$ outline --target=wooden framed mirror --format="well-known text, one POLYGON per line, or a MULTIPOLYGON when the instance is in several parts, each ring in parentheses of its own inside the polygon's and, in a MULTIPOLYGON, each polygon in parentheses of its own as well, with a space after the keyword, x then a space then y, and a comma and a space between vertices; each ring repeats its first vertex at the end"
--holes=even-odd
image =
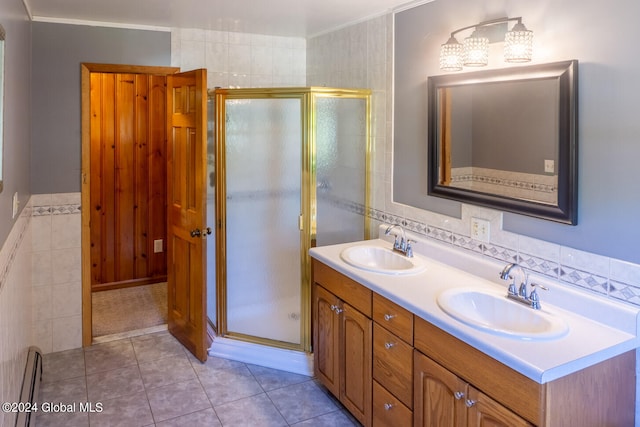
POLYGON ((574 60, 555 63, 428 77, 428 195, 436 196, 573 225, 577 224, 577 126, 578 62, 574 60))

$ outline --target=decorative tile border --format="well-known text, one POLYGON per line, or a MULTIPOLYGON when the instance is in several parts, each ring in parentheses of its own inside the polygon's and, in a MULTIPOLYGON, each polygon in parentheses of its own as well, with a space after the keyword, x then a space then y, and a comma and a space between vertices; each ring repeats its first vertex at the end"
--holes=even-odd
POLYGON ((77 214, 81 213, 81 204, 63 204, 61 205, 50 205, 34 206, 33 209, 32 216, 62 215, 73 214, 77 214))
POLYGON ((25 235, 29 226, 32 213, 32 209, 28 204, 22 211, 0 251, 0 292, 2 292, 14 262, 17 256, 25 235))
POLYGON ((439 242, 450 244, 458 248, 486 256, 501 261, 509 263, 514 262, 518 263, 531 272, 543 275, 560 282, 636 305, 640 305, 640 284, 626 283, 612 280, 599 274, 560 264, 555 261, 546 259, 495 244, 476 241, 468 236, 453 232, 374 209, 369 209, 367 213, 368 217, 379 222, 393 224, 400 224, 408 230, 439 242))

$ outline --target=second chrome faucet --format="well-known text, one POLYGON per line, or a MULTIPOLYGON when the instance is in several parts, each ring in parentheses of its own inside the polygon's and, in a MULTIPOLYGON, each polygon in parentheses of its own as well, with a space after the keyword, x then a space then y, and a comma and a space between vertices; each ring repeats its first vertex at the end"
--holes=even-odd
POLYGON ((528 294, 528 278, 524 269, 519 264, 513 263, 506 265, 499 275, 501 279, 506 280, 512 279, 509 285, 507 297, 516 301, 530 306, 534 309, 539 309, 541 308, 539 296, 536 289, 537 288, 548 290, 546 287, 533 283, 530 284, 532 290, 530 294, 528 294), (520 285, 516 287, 516 277, 513 270, 521 276, 520 285))

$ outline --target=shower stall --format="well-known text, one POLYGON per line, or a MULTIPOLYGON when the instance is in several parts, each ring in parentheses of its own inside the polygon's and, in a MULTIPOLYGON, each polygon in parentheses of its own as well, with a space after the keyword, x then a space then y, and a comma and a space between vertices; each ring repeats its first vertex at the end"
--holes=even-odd
POLYGON ((215 245, 210 241, 208 247, 208 316, 218 334, 209 353, 301 373, 310 373, 311 329, 311 264, 308 252, 311 247, 363 239, 368 236, 369 178, 371 155, 370 112, 370 91, 366 90, 309 87, 305 88, 239 89, 217 89, 209 92, 209 193, 208 208, 209 224, 215 224, 215 245))

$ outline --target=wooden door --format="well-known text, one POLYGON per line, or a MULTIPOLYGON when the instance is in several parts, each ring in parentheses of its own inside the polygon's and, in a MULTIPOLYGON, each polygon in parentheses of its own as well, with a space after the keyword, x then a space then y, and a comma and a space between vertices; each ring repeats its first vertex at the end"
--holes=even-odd
POLYGON ((477 390, 473 387, 469 387, 468 406, 468 427, 533 427, 533 425, 489 397, 477 390))
POLYGON ((342 336, 340 341, 341 378, 340 399, 343 404, 355 417, 361 423, 365 426, 371 425, 372 415, 372 321, 353 307, 343 302, 341 316, 341 330, 342 336))
POLYGON ((90 202, 89 206, 91 287, 93 291, 166 281, 166 255, 165 251, 166 229, 166 75, 114 72, 96 72, 90 74, 90 202))
POLYGON ((467 398, 468 384, 449 371, 419 352, 414 351, 414 427, 467 427, 467 412, 465 402, 467 398))
POLYGON ((167 170, 168 218, 167 272, 168 290, 168 329, 198 360, 205 361, 210 343, 207 332, 206 297, 206 167, 206 70, 201 69, 167 76, 168 166, 167 170))
POLYGON ((315 326, 314 331, 314 367, 315 375, 328 390, 335 396, 340 396, 339 363, 339 326, 340 328, 339 316, 336 312, 340 305, 339 299, 331 293, 316 284, 314 288, 313 311, 314 317, 313 322, 315 326))

